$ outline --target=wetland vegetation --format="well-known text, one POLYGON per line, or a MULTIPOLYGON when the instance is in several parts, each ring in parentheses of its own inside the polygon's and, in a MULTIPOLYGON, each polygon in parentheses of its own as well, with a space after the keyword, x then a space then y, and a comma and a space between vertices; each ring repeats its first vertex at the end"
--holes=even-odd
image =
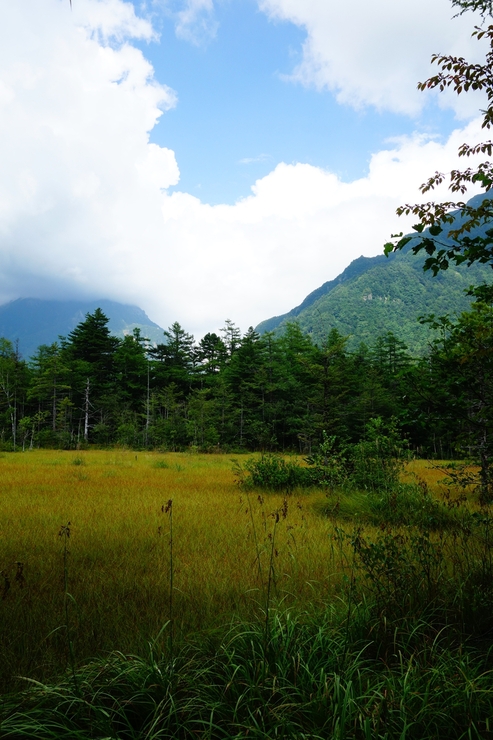
MULTIPOLYGON (((489 505, 451 469, 447 481, 442 463, 409 460, 385 497, 375 490, 350 487, 295 487, 278 491, 238 481, 238 471, 264 464, 266 458, 188 453, 161 453, 116 449, 72 451, 33 450, 24 454, 2 453, 0 464, 2 478, 0 560, 2 572, 1 627, 2 704, 0 736, 7 738, 379 738, 489 737, 493 697, 490 650, 493 606, 491 541, 493 522, 489 505), (431 499, 444 517, 433 522, 427 514, 406 524, 395 520, 395 512, 408 510, 410 498, 414 507, 431 499)), ((308 468, 302 457, 287 457, 286 464, 308 468)))

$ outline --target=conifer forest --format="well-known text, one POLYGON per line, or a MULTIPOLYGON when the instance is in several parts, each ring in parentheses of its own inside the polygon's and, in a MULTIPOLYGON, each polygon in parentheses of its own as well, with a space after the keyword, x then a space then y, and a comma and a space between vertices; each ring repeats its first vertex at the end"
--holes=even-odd
POLYGON ((19 357, 13 344, 4 338, 0 345, 0 443, 4 450, 38 448, 81 449, 88 445, 103 446, 114 445, 170 451, 254 451, 311 453, 322 440, 322 432, 335 437, 337 446, 360 442, 370 419, 397 424, 410 449, 419 456, 473 458, 487 455, 493 417, 492 406, 493 380, 491 352, 493 344, 493 308, 479 301, 457 319, 429 317, 435 335, 424 357, 411 357, 404 343, 391 333, 381 336, 372 347, 362 345, 353 353, 346 349, 347 338, 332 330, 322 344, 316 344, 292 322, 282 335, 258 334, 251 328, 244 334, 229 320, 220 335, 208 333, 198 342, 176 322, 164 333, 163 343, 153 347, 137 331, 121 340, 109 334, 106 317, 99 308, 59 342, 40 348, 28 363, 19 357))

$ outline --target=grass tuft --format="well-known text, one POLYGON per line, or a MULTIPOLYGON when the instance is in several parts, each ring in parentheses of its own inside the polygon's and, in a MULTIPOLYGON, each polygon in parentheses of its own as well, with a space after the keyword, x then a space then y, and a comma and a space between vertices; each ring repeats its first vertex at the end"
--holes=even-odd
MULTIPOLYGON (((273 618, 269 638, 269 652, 274 661, 266 656, 263 625, 259 622, 233 625, 218 643, 214 640, 184 645, 172 660, 149 652, 146 658, 115 653, 82 667, 77 674, 80 696, 75 693, 70 679, 52 685, 34 684, 20 697, 6 697, 2 711, 1 737, 13 739, 92 738, 146 739, 171 738, 186 740, 198 737, 221 740, 229 738, 335 738, 352 739, 385 737, 424 740, 435 738, 487 738, 493 709, 492 675, 488 655, 462 650, 451 651, 437 639, 426 651, 407 654, 398 643, 392 667, 379 659, 371 639, 362 640, 354 633, 348 646, 345 631, 334 622, 334 613, 320 614, 316 620, 306 614, 303 620, 286 611, 273 618)), ((371 624, 365 622, 366 629, 371 635, 371 624)))
POLYGON ((170 467, 169 463, 165 460, 155 460, 157 461, 153 462, 152 467, 156 468, 157 469, 169 469, 170 467))
POLYGON ((72 460, 72 465, 77 466, 84 466, 87 464, 85 459, 81 457, 77 457, 72 460))

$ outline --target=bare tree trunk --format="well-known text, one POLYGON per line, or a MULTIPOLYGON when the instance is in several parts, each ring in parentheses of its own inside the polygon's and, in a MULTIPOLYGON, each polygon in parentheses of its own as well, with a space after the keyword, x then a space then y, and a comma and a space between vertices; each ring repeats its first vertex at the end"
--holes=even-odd
POLYGON ((14 395, 14 405, 11 409, 12 430, 13 442, 13 450, 16 451, 16 440, 17 418, 17 414, 16 395, 14 395))
POLYGON ((150 421, 150 381, 149 360, 147 363, 147 385, 146 408, 146 414, 145 437, 145 447, 149 446, 148 445, 148 437, 150 421))
POLYGON ((53 390, 53 394, 52 415, 52 429, 55 433, 56 429, 56 414, 57 398, 56 375, 56 370, 55 373, 53 390))
POLYGON ((85 406, 84 429, 84 439, 87 443, 88 439, 89 421, 89 391, 90 383, 89 378, 87 380, 85 394, 85 406))

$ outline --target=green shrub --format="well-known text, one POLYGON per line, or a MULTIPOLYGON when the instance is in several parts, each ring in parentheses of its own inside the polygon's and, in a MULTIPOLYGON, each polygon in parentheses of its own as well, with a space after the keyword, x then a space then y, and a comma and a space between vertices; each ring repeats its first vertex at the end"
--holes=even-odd
POLYGON ((367 586, 372 594, 377 612, 390 621, 415 614, 416 608, 420 613, 424 607, 432 607, 435 601, 447 602, 444 592, 446 585, 446 564, 442 545, 431 541, 428 534, 406 534, 394 531, 386 531, 378 535, 375 541, 369 540, 358 531, 352 539, 352 543, 359 567, 367 577, 367 586))
POLYGON ((407 442, 401 438, 396 420, 392 419, 387 423, 379 417, 370 420, 366 426, 364 439, 351 447, 351 472, 350 479, 353 486, 359 489, 371 491, 391 491, 398 485, 400 475, 407 457, 407 442))
POLYGON ((350 467, 348 457, 348 449, 344 447, 338 449, 336 441, 336 436, 328 436, 325 430, 322 431, 322 442, 315 453, 305 458, 305 460, 310 467, 310 471, 311 485, 333 488, 338 487, 347 482, 350 471, 350 467))
POLYGON ((332 489, 344 486, 366 491, 391 492, 397 487, 406 456, 406 441, 400 438, 396 420, 392 420, 386 424, 379 417, 369 421, 365 430, 365 439, 354 445, 338 445, 335 436, 329 436, 324 429, 322 440, 317 450, 311 455, 305 458, 308 467, 304 467, 295 461, 286 461, 283 456, 271 454, 263 455, 260 459, 250 458, 245 464, 244 469, 236 462, 235 472, 240 484, 247 487, 278 491, 289 491, 299 487, 319 487, 332 489))
POLYGON ((252 458, 245 461, 244 470, 236 461, 234 470, 239 484, 246 488, 259 488, 274 491, 290 491, 298 487, 308 487, 313 485, 311 471, 301 466, 295 461, 287 461, 281 456, 269 454, 263 456, 259 459, 252 458))
POLYGON ((428 531, 412 529, 406 531, 387 528, 374 538, 366 535, 360 527, 349 537, 356 557, 356 568, 363 574, 367 605, 379 619, 384 630, 412 630, 413 621, 424 620, 436 630, 448 624, 461 644, 473 636, 481 638, 491 633, 493 626, 493 566, 491 555, 493 540, 493 521, 490 516, 472 515, 469 522, 465 516, 462 526, 434 537, 428 531))
POLYGON ((329 495, 326 503, 317 506, 322 516, 361 523, 369 523, 380 526, 397 526, 418 527, 426 531, 431 531, 461 528, 465 515, 464 509, 449 506, 435 499, 416 484, 401 484, 392 490, 380 493, 350 489, 340 490, 329 495))
POLYGON ((421 486, 414 484, 400 484, 392 489, 383 491, 380 495, 372 491, 368 496, 369 509, 373 516, 375 523, 385 523, 400 526, 418 526, 426 530, 433 530, 452 527, 459 523, 461 516, 461 511, 451 509, 435 499, 425 490, 421 486))

